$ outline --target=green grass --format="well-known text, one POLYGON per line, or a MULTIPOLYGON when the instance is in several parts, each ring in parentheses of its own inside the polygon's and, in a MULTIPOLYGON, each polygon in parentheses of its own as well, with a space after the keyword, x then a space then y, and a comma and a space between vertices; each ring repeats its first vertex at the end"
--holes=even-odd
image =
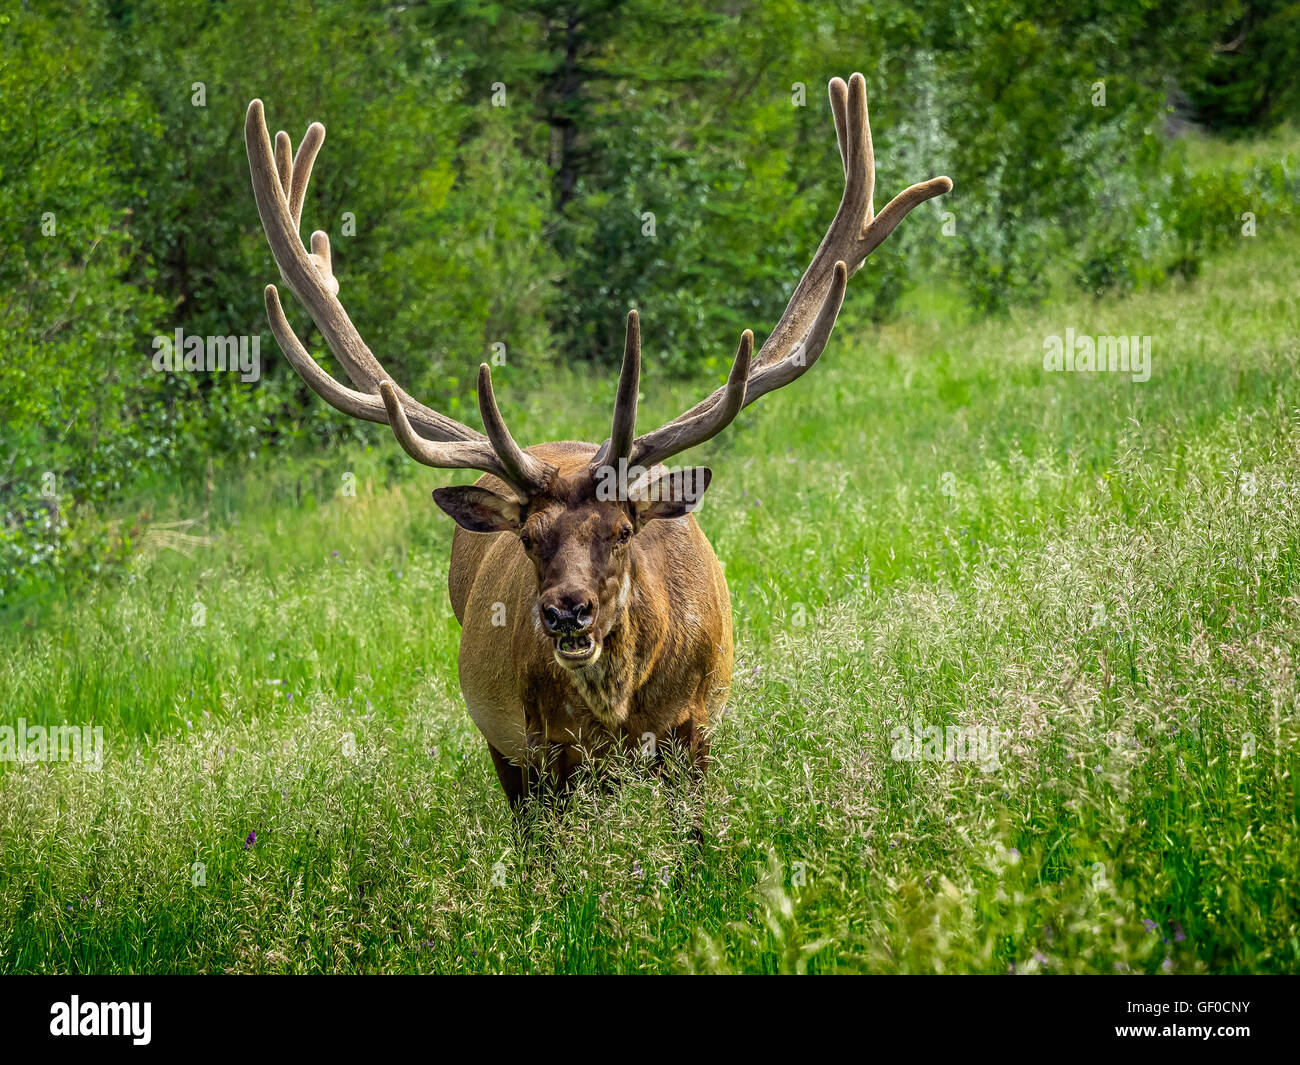
POLYGON ((1227 139, 1197 132, 1188 133, 1180 140, 1186 147, 1190 161, 1197 170, 1217 173, 1238 171, 1255 166, 1276 166, 1280 161, 1293 168, 1300 155, 1300 127, 1293 122, 1289 122, 1265 134, 1236 139, 1227 139))
MULTIPOLYGON (((1300 971, 1297 737, 1300 529, 1300 329, 1295 244, 1260 241, 1211 263, 1196 282, 1106 303, 1066 300, 997 321, 969 323, 940 300, 880 331, 834 337, 822 364, 796 385, 759 403, 696 456, 717 474, 701 519, 727 569, 737 624, 736 682, 703 794, 704 843, 690 839, 696 797, 678 782, 615 766, 612 788, 585 782, 565 814, 539 809, 517 837, 483 743, 463 709, 454 676, 458 631, 444 591, 451 526, 428 497, 445 475, 411 467, 378 432, 373 450, 257 469, 215 487, 203 545, 182 556, 157 534, 125 576, 48 605, 37 624, 0 635, 0 720, 103 725, 107 757, 100 773, 65 764, 0 764, 0 971, 1050 971, 1300 971), (1043 336, 1075 332, 1153 336, 1153 378, 1043 372, 1043 336), (893 759, 891 730, 913 723, 986 727, 1002 734, 998 766, 893 759), (356 498, 338 495, 345 471, 356 474, 356 498)), ((526 398, 506 374, 497 390, 521 439, 601 436, 614 381, 570 374, 526 398)), ((642 423, 671 415, 706 385, 647 380, 642 423)), ((192 518, 203 497, 188 485, 156 510, 192 518)))

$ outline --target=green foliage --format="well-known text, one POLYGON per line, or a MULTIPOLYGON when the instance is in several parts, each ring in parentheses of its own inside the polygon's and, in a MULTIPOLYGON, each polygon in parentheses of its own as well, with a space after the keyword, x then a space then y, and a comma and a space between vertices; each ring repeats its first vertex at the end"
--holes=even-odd
MULTIPOLYGON (((6 11, 0 43, 0 281, 6 294, 0 317, 10 355, 0 365, 0 612, 27 586, 90 572, 130 548, 132 526, 148 526, 154 484, 280 452, 379 438, 316 401, 279 356, 264 326, 261 287, 276 278, 250 195, 241 124, 248 100, 263 97, 270 122, 298 139, 313 118, 330 127, 304 214, 305 227, 330 233, 344 305, 393 375, 433 405, 475 422, 472 380, 479 360, 504 356, 507 406, 560 362, 616 361, 626 309, 640 307, 654 374, 722 374, 744 327, 763 333, 776 319, 840 198, 840 170, 824 90, 827 78, 861 69, 867 78, 878 155, 876 207, 913 181, 947 172, 955 191, 915 212, 854 280, 843 323, 889 317, 917 277, 954 286, 975 309, 1000 312, 1071 284, 1096 294, 1195 275, 1203 256, 1239 231, 1244 211, 1276 230, 1294 223, 1297 195, 1295 162, 1193 159, 1164 135, 1171 81, 1195 82, 1212 47, 1248 23, 1247 46, 1283 58, 1299 47, 1289 6, 1101 0, 1068 7, 1046 0, 1006 0, 980 5, 752 0, 705 12, 662 0, 453 0, 376 8, 349 0, 78 0, 6 11), (185 335, 260 337, 261 379, 220 372, 155 372, 154 338, 185 335)), ((336 371, 303 311, 290 300, 286 312, 306 342, 336 371)), ((1270 116, 1285 110, 1285 87, 1274 78, 1263 93, 1270 116)))
POLYGON ((1300 64, 1300 5, 1293 0, 1240 0, 1232 6, 1231 16, 1212 45, 1183 80, 1196 118, 1208 128, 1229 137, 1269 130, 1300 111, 1300 85, 1295 76, 1300 64))
POLYGON ((131 471, 172 446, 174 425, 154 411, 162 390, 135 366, 141 335, 165 304, 147 285, 133 284, 127 275, 138 245, 129 224, 129 202, 142 191, 124 168, 121 127, 149 123, 149 110, 136 93, 106 99, 97 80, 106 61, 106 41, 85 29, 75 13, 49 16, 45 22, 7 11, 0 15, 0 241, 0 330, 5 349, 0 369, 0 589, 17 585, 25 574, 55 565, 64 552, 92 571, 115 546, 96 530, 78 529, 78 510, 114 497, 131 477, 131 471))

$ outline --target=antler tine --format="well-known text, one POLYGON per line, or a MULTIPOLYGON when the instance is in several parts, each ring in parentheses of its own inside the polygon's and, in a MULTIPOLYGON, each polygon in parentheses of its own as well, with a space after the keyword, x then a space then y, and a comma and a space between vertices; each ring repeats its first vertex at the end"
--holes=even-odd
POLYGON ((665 426, 636 440, 631 449, 628 465, 650 467, 666 458, 711 439, 729 425, 748 402, 747 395, 752 382, 751 373, 754 338, 753 332, 747 329, 743 332, 727 383, 713 395, 719 397, 717 402, 705 401, 665 426))
POLYGON ((516 444, 506 425, 495 400, 489 365, 482 362, 478 377, 478 397, 480 412, 489 442, 505 473, 505 479, 531 494, 545 488, 556 471, 554 467, 527 454, 516 444))
MULTIPOLYGON (((324 371, 308 352, 288 322, 283 310, 276 286, 268 284, 263 292, 269 323, 279 346, 305 383, 318 395, 337 410, 353 417, 382 424, 389 424, 389 419, 380 397, 348 388, 324 371)), ((419 409, 410 411, 410 420, 427 436, 435 440, 440 427, 429 421, 419 409)))
POLYGON ((313 122, 309 126, 292 164, 292 180, 286 191, 289 198, 289 210, 296 230, 300 225, 306 191, 315 159, 323 143, 325 136, 325 127, 320 122, 313 122))
POLYGON ((837 139, 837 145, 840 155, 845 177, 848 175, 847 141, 848 135, 847 98, 847 84, 841 79, 835 76, 829 83, 828 90, 837 139))
POLYGON ((286 197, 290 193, 292 182, 292 149, 290 137, 286 131, 277 131, 274 144, 276 168, 281 190, 286 197))
POLYGON ((339 283, 333 272, 332 261, 332 253, 328 236, 324 231, 316 230, 311 235, 311 247, 310 258, 320 274, 330 294, 337 297, 339 293, 339 283))
POLYGON ((267 284, 264 291, 264 299, 271 328, 278 344, 294 368, 310 388, 336 409, 353 417, 382 424, 390 422, 385 407, 380 397, 359 392, 342 385, 322 369, 305 348, 285 317, 276 286, 267 284))
POLYGON ((912 185, 895 196, 867 226, 863 234, 861 247, 864 259, 882 243, 913 208, 928 200, 951 191, 953 182, 945 175, 912 185))
POLYGON ((624 354, 617 391, 610 435, 598 449, 589 465, 594 470, 604 465, 617 466, 620 459, 629 459, 633 448, 641 366, 641 339, 638 312, 634 309, 628 312, 624 354))
POLYGON ((619 461, 630 457, 634 441, 641 366, 641 338, 638 312, 634 309, 628 312, 626 326, 625 349, 616 396, 610 436, 593 460, 592 465, 597 466, 604 464, 617 465, 619 461))
MULTIPOLYGON (((842 304, 847 281, 911 210, 924 201, 952 190, 952 181, 943 176, 913 185, 899 194, 876 216, 873 207, 875 168, 864 77, 856 72, 847 82, 833 77, 828 88, 845 181, 841 203, 822 241, 778 322, 753 360, 753 370, 743 391, 741 407, 800 377, 821 355, 842 304)), ((637 439, 633 446, 633 460, 641 464, 664 459, 708 438, 699 436, 697 429, 727 410, 737 397, 731 382, 671 422, 637 439)))
MULTIPOLYGON (((873 149, 867 105, 865 80, 859 72, 851 76, 847 88, 846 143, 842 148, 846 163, 846 181, 841 210, 848 218, 855 215, 869 223, 872 216, 875 174, 873 149)), ((832 88, 832 101, 835 94, 832 88)))
MULTIPOLYGON (((332 273, 328 241, 324 234, 313 235, 311 253, 302 245, 293 206, 300 212, 312 166, 324 137, 324 127, 317 124, 308 129, 296 163, 290 158, 289 136, 278 134, 274 151, 266 125, 262 101, 254 99, 249 105, 245 125, 245 137, 253 188, 261 223, 281 275, 306 309, 350 379, 360 388, 377 394, 379 381, 390 378, 358 333, 337 297, 337 282, 332 273)), ((483 441, 482 434, 422 404, 394 385, 404 409, 427 437, 441 441, 483 441)), ((334 396, 350 391, 334 382, 334 396)), ((314 389, 318 378, 306 379, 314 389)))
POLYGON ((518 480, 489 441, 430 441, 415 433, 395 385, 386 379, 379 383, 380 396, 389 422, 399 443, 412 459, 430 467, 448 469, 476 469, 493 475, 501 480, 525 501, 535 488, 530 482, 518 480))

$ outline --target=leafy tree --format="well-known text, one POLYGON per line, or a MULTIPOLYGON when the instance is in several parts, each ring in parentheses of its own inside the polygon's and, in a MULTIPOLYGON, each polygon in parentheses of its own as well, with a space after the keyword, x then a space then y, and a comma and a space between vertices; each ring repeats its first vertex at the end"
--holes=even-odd
POLYGON ((1300 113, 1300 83, 1295 75, 1300 68, 1300 4, 1292 0, 1248 0, 1234 6, 1231 19, 1199 64, 1195 65, 1187 79, 1187 88, 1196 118, 1209 128, 1229 136, 1267 130, 1300 113))

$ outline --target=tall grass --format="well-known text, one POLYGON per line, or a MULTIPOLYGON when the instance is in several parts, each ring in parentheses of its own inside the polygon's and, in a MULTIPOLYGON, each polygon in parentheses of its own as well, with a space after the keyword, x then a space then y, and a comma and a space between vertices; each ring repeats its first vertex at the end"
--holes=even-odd
MULTIPOLYGON (((822 363, 796 385, 759 403, 699 455, 717 474, 701 519, 726 567, 738 626, 737 680, 704 787, 615 766, 613 787, 586 781, 565 813, 537 809, 517 833, 455 683, 456 626, 444 592, 451 527, 428 498, 445 476, 407 466, 379 434, 373 450, 328 455, 213 486, 182 486, 156 509, 189 518, 207 504, 206 545, 157 536, 122 579, 48 606, 35 624, 2 635, 0 720, 103 725, 105 765, 0 764, 0 971, 665 971, 1252 971, 1300 969, 1296 764, 1300 444, 1295 246, 1261 240, 1212 263, 1197 281, 1119 301, 1069 300, 975 324, 941 301, 868 335, 836 335, 822 363), (1042 338, 1065 331, 1153 336, 1152 379, 1044 372, 1042 338), (978 725, 999 738, 995 763, 896 759, 897 729, 978 725), (703 806, 704 842, 690 835, 697 802, 703 806)), ((498 385, 521 439, 602 435, 613 386, 569 373, 527 396, 498 385)), ((647 380, 641 420, 669 417, 709 384, 647 380)))

